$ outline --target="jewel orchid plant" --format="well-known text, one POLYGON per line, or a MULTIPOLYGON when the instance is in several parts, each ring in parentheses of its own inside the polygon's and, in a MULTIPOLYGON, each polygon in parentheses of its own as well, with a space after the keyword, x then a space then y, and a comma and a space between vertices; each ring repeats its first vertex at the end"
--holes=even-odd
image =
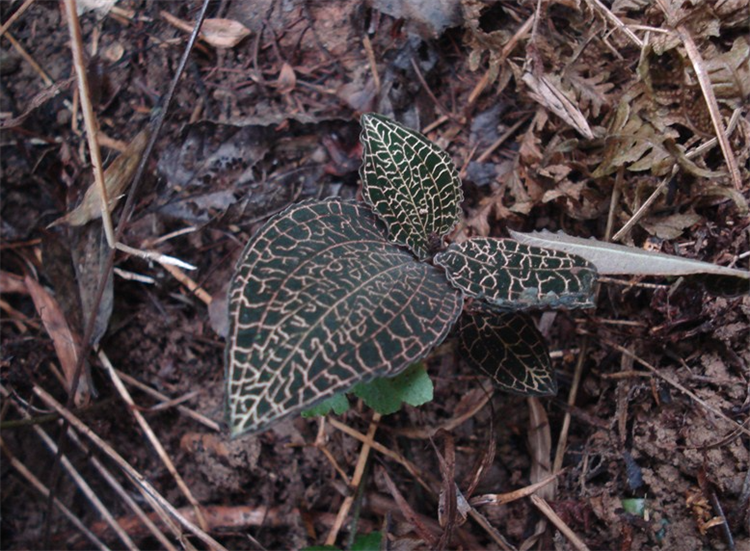
POLYGON ((447 239, 461 217, 462 190, 458 172, 447 153, 418 133, 375 113, 361 116, 364 157, 361 172, 364 203, 332 199, 297 203, 268 221, 249 242, 239 260, 229 292, 230 328, 225 356, 228 420, 232 437, 263 430, 278 421, 376 378, 395 376, 424 357, 456 327, 458 339, 467 361, 506 391, 531 396, 555 394, 556 384, 546 344, 526 311, 549 308, 583 308, 593 306, 594 265, 579 256, 522 244, 512 239, 478 238, 447 245, 447 239))

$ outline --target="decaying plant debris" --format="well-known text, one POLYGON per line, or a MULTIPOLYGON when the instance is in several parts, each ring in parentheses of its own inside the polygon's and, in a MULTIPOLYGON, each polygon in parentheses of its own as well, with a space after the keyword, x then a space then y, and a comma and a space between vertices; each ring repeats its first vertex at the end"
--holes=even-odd
POLYGON ((259 436, 229 441, 223 426, 222 306, 233 265, 247 239, 269 216, 302 199, 337 196, 352 200, 359 193, 359 113, 380 112, 424 133, 451 154, 463 181, 463 217, 453 241, 543 229, 605 240, 745 270, 750 266, 750 115, 750 4, 745 0, 616 0, 387 2, 275 0, 213 3, 182 75, 176 72, 201 3, 78 2, 87 89, 81 94, 69 45, 71 12, 54 3, 30 0, 3 4, 0 16, 1 315, 2 359, 2 539, 6 548, 180 548, 180 533, 199 548, 297 548, 328 543, 344 549, 359 534, 381 531, 392 547, 495 548, 743 549, 750 545, 750 459, 747 421, 750 355, 750 296, 741 287, 716 298, 725 280, 617 276, 601 284, 596 311, 547 313, 536 321, 551 343, 560 391, 554 400, 489 396, 449 339, 427 362, 436 387, 433 403, 380 418, 361 408, 324 422, 290 420, 259 436), (102 194, 91 168, 87 136, 95 126, 104 164, 102 176, 120 249, 109 272, 109 245, 102 230, 102 194), (139 169, 147 136, 157 140, 145 165, 139 169), (163 110, 169 83, 179 76, 173 101, 163 110), (84 121, 80 108, 90 103, 94 120, 84 121), (70 432, 63 433, 60 416, 67 416, 70 432), (62 454, 49 450, 42 431, 62 454))

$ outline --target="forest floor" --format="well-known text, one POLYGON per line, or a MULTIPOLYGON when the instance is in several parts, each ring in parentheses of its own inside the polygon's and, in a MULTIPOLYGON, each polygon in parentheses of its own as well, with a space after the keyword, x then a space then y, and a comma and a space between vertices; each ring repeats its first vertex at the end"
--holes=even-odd
POLYGON ((601 282, 596 309, 535 314, 549 343, 560 390, 555 398, 530 399, 503 394, 466 366, 451 336, 426 361, 436 392, 432 402, 377 419, 361 403, 339 417, 287 420, 260 434, 229 441, 224 418, 223 358, 227 285, 244 244, 268 218, 296 201, 332 196, 359 198, 359 113, 379 112, 423 133, 450 153, 463 178, 464 218, 453 239, 545 229, 620 243, 747 270, 750 265, 750 113, 750 3, 743 0, 618 0, 496 1, 212 0, 203 36, 191 52, 166 111, 163 104, 201 7, 200 2, 79 0, 82 39, 72 39, 64 1, 2 2, 0 61, 0 243, 2 440, 1 533, 3 549, 175 548, 292 549, 332 544, 341 549, 750 549, 750 297, 680 278, 619 277, 601 282), (121 250, 111 256, 96 200, 82 198, 95 181, 83 112, 91 104, 109 197, 124 196, 111 213, 122 244, 158 252, 151 260, 121 250), (82 45, 89 92, 79 94, 71 45, 82 45), (156 141, 135 184, 130 184, 152 136, 156 141), (171 256, 197 269, 166 265, 171 256), (80 357, 82 386, 72 389, 80 357), (527 487, 545 482, 533 497, 527 487))

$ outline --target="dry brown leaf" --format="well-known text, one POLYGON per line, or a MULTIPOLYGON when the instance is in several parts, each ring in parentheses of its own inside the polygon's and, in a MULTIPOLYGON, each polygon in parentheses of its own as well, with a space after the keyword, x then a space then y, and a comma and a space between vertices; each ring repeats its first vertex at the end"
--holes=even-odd
POLYGON ((0 270, 0 293, 14 293, 27 294, 28 290, 22 277, 7 271, 0 270))
POLYGON ((531 97, 543 106, 557 115, 574 128, 583 136, 589 139, 594 139, 594 135, 586 119, 576 105, 563 93, 554 77, 543 75, 537 77, 531 72, 526 72, 521 79, 529 88, 531 97))
MULTIPOLYGON (((539 399, 531 396, 527 401, 530 413, 529 428, 529 444, 532 456, 532 462, 530 476, 530 483, 535 484, 552 476, 551 455, 551 434, 548 417, 539 399)), ((557 484, 547 484, 534 493, 548 501, 555 499, 556 488, 557 484)))
POLYGON ((730 50, 715 57, 706 58, 706 69, 714 89, 717 99, 723 99, 742 100, 750 96, 750 39, 746 36, 738 38, 734 41, 730 50))
POLYGON ((31 113, 71 85, 75 81, 75 77, 70 78, 57 82, 38 93, 29 101, 26 109, 23 113, 16 117, 0 120, 0 128, 9 128, 21 125, 24 121, 31 113))
POLYGON ((386 486, 394 499, 405 519, 412 524, 416 533, 432 548, 436 547, 439 541, 437 537, 424 525, 419 516, 412 508, 403 496, 384 468, 380 466, 377 471, 384 481, 386 486))
MULTIPOLYGON (((111 211, 114 207, 133 177, 150 136, 150 126, 136 135, 122 154, 116 158, 104 172, 104 182, 108 197, 111 211)), ((73 226, 81 226, 93 220, 101 218, 101 199, 98 187, 93 182, 85 193, 82 201, 74 210, 53 222, 47 227, 53 227, 63 223, 73 226)))
POLYGON ((284 94, 292 92, 296 86, 296 75, 291 65, 285 62, 283 64, 278 77, 276 81, 276 85, 279 91, 284 94))
POLYGON ((663 239, 674 239, 682 235, 685 229, 701 221, 702 217, 695 213, 686 213, 684 214, 676 214, 669 216, 657 216, 649 217, 641 221, 639 224, 651 234, 663 239))
POLYGON ((498 75, 503 61, 503 49, 511 40, 515 31, 513 27, 514 21, 508 17, 508 27, 486 32, 482 29, 480 22, 482 18, 490 9, 488 5, 480 0, 462 0, 462 7, 464 18, 464 24, 468 31, 466 42, 471 51, 469 58, 469 66, 472 71, 476 71, 480 65, 486 51, 489 57, 489 64, 488 79, 490 84, 494 82, 498 75))
MULTIPOLYGON (((209 18, 204 20, 199 37, 212 47, 222 49, 233 48, 248 36, 250 35, 251 31, 241 23, 232 19, 214 18, 209 18)), ((194 23, 182 20, 165 11, 161 11, 160 14, 167 22, 181 30, 188 33, 192 32, 194 28, 194 23)))
MULTIPOLYGON (((530 416, 529 423, 529 432, 528 439, 532 462, 530 476, 530 483, 534 484, 548 478, 552 475, 551 445, 551 434, 548 417, 539 399, 534 397, 528 397, 527 401, 530 416)), ((520 549, 529 549, 546 530, 547 521, 544 517, 537 522, 534 533, 521 545, 520 549)), ((538 489, 533 493, 546 501, 550 501, 555 499, 557 485, 556 481, 538 489)))
POLYGON ((580 100, 581 109, 591 114, 592 117, 599 117, 602 107, 606 107, 610 106, 612 102, 612 98, 609 94, 615 87, 613 83, 609 82, 610 75, 608 71, 604 70, 597 72, 592 68, 588 67, 583 63, 572 68, 566 74, 565 80, 569 84, 580 100), (584 72, 591 72, 592 76, 584 76, 584 72))
MULTIPOLYGON (((26 276, 25 283, 37 311, 46 330, 51 338, 67 383, 67 389, 70 393, 80 352, 80 345, 79 338, 71 329, 56 299, 49 294, 46 289, 30 276, 26 276)), ((91 400, 91 382, 87 370, 84 368, 80 376, 74 398, 75 403, 77 407, 85 407, 91 400)))

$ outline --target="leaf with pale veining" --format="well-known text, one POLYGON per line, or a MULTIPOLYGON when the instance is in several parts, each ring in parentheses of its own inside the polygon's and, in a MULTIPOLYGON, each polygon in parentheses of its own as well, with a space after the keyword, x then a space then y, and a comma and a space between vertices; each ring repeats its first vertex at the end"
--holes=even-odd
POLYGON ((510 239, 475 238, 466 242, 449 246, 447 250, 436 255, 434 259, 435 264, 445 268, 450 282, 468 296, 480 299, 501 310, 520 310, 538 308, 584 308, 594 306, 593 285, 596 279, 596 270, 593 265, 580 257, 536 247, 531 247, 510 239))
POLYGON ((420 134, 382 116, 374 114, 366 114, 361 117, 363 153, 363 165, 361 171, 364 198, 386 224, 392 241, 407 246, 423 261, 440 245, 441 238, 451 231, 459 220, 461 202, 463 198, 458 173, 448 154, 420 134))
POLYGON ((229 294, 230 328, 227 347, 227 388, 229 421, 232 436, 257 431, 293 413, 303 410, 337 393, 347 391, 357 383, 397 374, 424 356, 445 337, 463 307, 461 295, 450 287, 443 274, 431 265, 415 261, 413 255, 386 240, 384 228, 366 206, 336 201, 297 204, 268 222, 249 243, 240 260, 229 294))
POLYGON ((489 377, 500 389, 517 394, 528 396, 556 395, 557 386, 546 344, 543 337, 534 324, 533 320, 523 313, 514 312, 500 313, 488 311, 478 311, 461 316, 458 326, 459 341, 465 357, 470 365, 489 377))

